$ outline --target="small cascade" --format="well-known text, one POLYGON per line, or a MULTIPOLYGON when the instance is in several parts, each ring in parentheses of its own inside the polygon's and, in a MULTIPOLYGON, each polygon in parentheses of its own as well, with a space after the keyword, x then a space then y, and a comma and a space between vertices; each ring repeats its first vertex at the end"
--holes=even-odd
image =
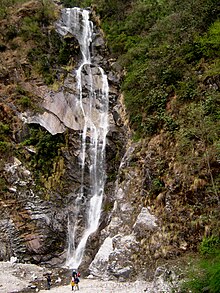
POLYGON ((89 11, 78 8, 68 8, 62 10, 61 20, 58 24, 60 34, 65 35, 69 33, 77 39, 80 46, 80 50, 82 55, 82 60, 78 68, 75 73, 77 93, 77 104, 72 107, 78 107, 78 111, 80 111, 83 118, 83 123, 81 131, 81 148, 79 157, 81 177, 81 186, 76 198, 74 214, 69 215, 68 226, 68 246, 66 266, 70 268, 78 268, 82 260, 88 237, 97 230, 99 223, 104 192, 105 176, 105 155, 106 137, 108 129, 108 84, 107 77, 101 67, 91 62, 91 55, 90 50, 93 34, 93 25, 89 18, 89 11), (82 206, 85 219, 85 224, 84 231, 79 232, 79 222, 81 230, 82 206))

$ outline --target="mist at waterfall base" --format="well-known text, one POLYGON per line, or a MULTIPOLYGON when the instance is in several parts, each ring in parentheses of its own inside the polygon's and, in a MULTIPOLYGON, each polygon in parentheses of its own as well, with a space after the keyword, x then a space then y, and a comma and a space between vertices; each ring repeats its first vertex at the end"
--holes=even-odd
POLYGON ((71 268, 78 268, 82 261, 87 241, 90 235, 97 230, 101 213, 102 203, 104 193, 105 177, 105 155, 106 137, 108 129, 108 84, 107 77, 102 68, 92 62, 91 48, 93 36, 93 24, 89 19, 90 11, 77 8, 67 8, 61 10, 61 17, 57 24, 57 31, 63 36, 70 34, 74 36, 78 41, 80 48, 82 58, 77 70, 74 72, 76 81, 77 95, 77 104, 72 106, 77 108, 81 115, 83 123, 81 131, 81 148, 79 158, 79 167, 81 174, 81 186, 75 201, 75 208, 72 214, 68 215, 68 246, 66 263, 66 267, 71 268), (85 206, 86 221, 84 231, 79 232, 79 220, 80 211, 82 204, 85 206), (89 184, 85 179, 85 171, 89 169, 89 184), (94 67, 98 73, 94 79, 93 75, 94 67), (86 86, 83 77, 85 73, 87 77, 86 86))

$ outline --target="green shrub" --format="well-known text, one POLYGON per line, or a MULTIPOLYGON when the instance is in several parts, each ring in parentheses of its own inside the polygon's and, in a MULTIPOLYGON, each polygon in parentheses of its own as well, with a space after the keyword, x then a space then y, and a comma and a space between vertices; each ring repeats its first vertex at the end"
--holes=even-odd
POLYGON ((27 0, 1 0, 0 3, 0 19, 6 18, 8 13, 8 9, 13 5, 19 3, 23 3, 29 1, 27 0))
POLYGON ((145 118, 144 123, 144 125, 142 122, 142 129, 139 127, 137 128, 141 130, 142 135, 150 136, 157 133, 159 129, 160 120, 158 116, 156 115, 149 115, 145 118))
POLYGON ((7 189, 7 183, 5 179, 4 178, 0 178, 0 193, 2 193, 6 191, 7 189))
MULTIPOLYGON (((26 41, 31 40, 32 47, 29 51, 27 55, 28 59, 32 66, 30 66, 30 71, 26 73, 31 76, 31 71, 34 71, 34 74, 38 73, 42 76, 47 84, 53 83, 56 75, 57 69, 59 65, 58 63, 60 47, 62 46, 63 42, 55 31, 55 29, 51 29, 51 25, 56 19, 56 11, 54 4, 51 0, 40 0, 35 10, 33 10, 33 13, 21 19, 20 26, 18 29, 20 36, 26 41)), ((69 50, 69 56, 71 51, 69 50)))
POLYGON ((199 45, 200 43, 201 50, 204 56, 209 57, 218 57, 220 52, 219 44, 220 34, 220 20, 217 20, 211 25, 208 31, 208 32, 198 39, 199 45))
POLYGON ((4 141, 0 141, 0 153, 3 154, 10 152, 11 147, 11 143, 9 142, 4 141))
POLYGON ((220 291, 220 250, 216 248, 215 253, 211 253, 208 257, 200 259, 199 261, 195 261, 193 265, 193 269, 190 270, 188 274, 188 279, 183 285, 183 292, 187 292, 198 293, 204 292, 204 289, 206 292, 215 293, 219 293, 220 291))
POLYGON ((179 126, 176 120, 174 120, 174 118, 169 115, 165 113, 161 115, 161 120, 163 124, 164 122, 164 128, 170 132, 173 132, 179 129, 179 126))
POLYGON ((204 237, 200 245, 199 250, 202 256, 199 260, 194 262, 193 270, 189 271, 188 281, 183 285, 184 292, 189 292, 188 290, 193 293, 199 293, 204 291, 205 288, 207 292, 216 293, 220 292, 220 240, 219 236, 213 235, 209 237, 204 237))
POLYGON ((88 7, 90 6, 92 1, 90 0, 63 0, 61 1, 65 7, 88 7))
POLYGON ((65 139, 63 134, 52 135, 38 125, 31 125, 29 133, 30 133, 29 137, 21 144, 26 145, 31 145, 35 147, 36 151, 32 156, 30 163, 35 170, 37 177, 39 178, 44 175, 47 176, 51 175, 53 171, 53 165, 55 161, 59 154, 59 149, 65 144, 65 139))
POLYGON ((25 95, 26 94, 26 90, 19 84, 17 84, 16 89, 16 93, 18 94, 25 95))
POLYGON ((21 27, 20 34, 23 38, 25 41, 33 39, 38 40, 40 40, 42 36, 41 30, 39 24, 35 18, 33 17, 25 17, 23 20, 22 26, 21 27))
POLYGON ((205 96, 204 106, 204 110, 206 116, 208 116, 209 115, 212 119, 215 122, 219 123, 220 119, 220 93, 212 91, 207 92, 205 96))
POLYGON ((31 107, 31 103, 32 105, 31 100, 30 98, 26 96, 23 96, 21 97, 17 100, 17 103, 23 107, 25 109, 31 107))
POLYGON ((56 20, 56 10, 54 4, 52 0, 41 0, 41 4, 39 8, 36 12, 35 17, 36 21, 38 22, 40 27, 45 27, 49 26, 52 22, 56 20))
POLYGON ((9 138, 10 131, 10 127, 9 125, 2 122, 0 122, 0 139, 2 144, 1 147, 2 150, 6 151, 7 147, 8 142, 7 144, 7 142, 9 138))
POLYGON ((163 191, 164 187, 164 183, 160 178, 156 178, 152 180, 150 187, 150 193, 149 193, 151 197, 152 198, 156 198, 156 197, 159 193, 163 191))
POLYGON ((178 82, 178 86, 177 93, 180 99, 187 101, 194 100, 198 95, 197 85, 198 86, 196 79, 192 76, 189 78, 191 79, 187 78, 178 82))
POLYGON ((34 70, 39 73, 43 77, 46 84, 52 84, 57 77, 56 73, 60 69, 60 65, 67 65, 71 59, 72 55, 76 54, 76 56, 79 52, 78 45, 74 39, 75 38, 66 38, 62 39, 54 29, 53 29, 48 32, 48 37, 43 37, 39 45, 29 50, 28 54, 28 58, 29 62, 33 65, 34 70))
POLYGON ((6 31, 4 37, 5 41, 7 42, 14 39, 16 36, 17 38, 18 32, 18 31, 17 27, 13 25, 9 25, 9 26, 6 31))
POLYGON ((0 134, 8 134, 10 131, 10 126, 7 124, 2 123, 4 122, 0 122, 0 134))
POLYGON ((212 235, 211 237, 207 237, 203 238, 203 239, 200 245, 199 250, 202 255, 208 255, 212 254, 216 252, 216 248, 219 247, 220 247, 220 238, 217 236, 212 235))

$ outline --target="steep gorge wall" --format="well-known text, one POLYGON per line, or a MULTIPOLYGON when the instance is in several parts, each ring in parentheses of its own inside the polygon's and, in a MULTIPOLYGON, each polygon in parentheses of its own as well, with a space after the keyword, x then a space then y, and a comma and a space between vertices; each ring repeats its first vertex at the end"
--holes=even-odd
MULTIPOLYGON (((192 151, 192 158, 187 157, 184 161, 179 160, 181 151, 178 137, 163 128, 159 133, 133 143, 131 139, 131 131, 128 126, 126 113, 122 105, 123 97, 120 93, 120 80, 122 76, 122 70, 115 59, 110 58, 104 44, 101 32, 97 29, 95 43, 98 61, 107 73, 110 86, 110 127, 108 135, 106 152, 108 177, 99 230, 89 238, 82 266, 83 271, 102 277, 130 278, 140 272, 146 277, 151 275, 154 267, 169 260, 175 259, 189 252, 196 252, 199 242, 212 231, 216 231, 219 215, 218 200, 206 191, 210 185, 210 173, 205 159, 200 160, 204 149, 200 142, 192 151), (201 176, 196 172, 198 165, 201 176)), ((74 202, 80 182, 80 176, 78 167, 79 141, 79 120, 73 118, 76 113, 68 112, 68 104, 74 91, 74 78, 71 72, 77 65, 79 49, 76 40, 69 35, 62 40, 58 51, 50 54, 65 52, 61 59, 66 58, 66 48, 72 53, 67 56, 69 61, 55 70, 57 76, 50 86, 46 85, 41 76, 34 71, 25 54, 20 58, 23 44, 21 39, 3 40, 5 47, 2 57, 4 67, 1 73, 2 91, 1 106, 4 125, 10 125, 9 134, 3 126, 1 131, 9 136, 10 148, 1 157, 1 173, 3 179, 1 197, 1 239, 7 239, 1 242, 1 258, 6 261, 12 256, 18 256, 19 260, 39 263, 62 264, 65 258, 67 224, 67 214, 74 209, 74 202), (47 149, 47 143, 50 148, 56 137, 58 141, 57 150, 50 165, 45 164, 49 171, 45 172, 39 162, 42 157, 51 162, 51 153, 39 153, 39 147, 47 149), (24 95, 28 96, 35 108, 25 107, 17 102, 24 95), (41 124, 46 130, 36 125, 37 132, 43 132, 41 137, 34 137, 30 129, 34 124, 41 124), (33 140, 49 137, 48 141, 40 146, 33 140), (31 143, 24 146, 23 141, 32 138, 31 143), (20 47, 18 51, 12 44, 17 42, 20 47), (65 100, 63 92, 67 93, 69 99, 65 100), (35 157, 35 166, 30 162, 35 157), (71 128, 73 121, 76 127, 71 128), (36 174, 38 167, 41 171, 36 174)), ((31 15, 34 7, 38 7, 36 0, 18 10, 15 27, 19 28, 19 23, 24 15, 31 15)), ((175 95, 166 103, 166 112, 179 116, 175 95)), ((214 176, 218 167, 216 156, 213 152, 212 169, 214 176)), ((52 39, 52 28, 48 25, 46 35, 52 39)), ((209 85, 214 86, 215 82, 209 79, 209 85)), ((28 46, 33 45, 28 40, 28 46)))

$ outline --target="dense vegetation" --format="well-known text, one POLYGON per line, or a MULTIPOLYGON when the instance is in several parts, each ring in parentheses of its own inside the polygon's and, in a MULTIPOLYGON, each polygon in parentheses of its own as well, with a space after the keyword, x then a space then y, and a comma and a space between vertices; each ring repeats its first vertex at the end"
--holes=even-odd
MULTIPOLYGON (((17 152, 17 155, 19 158, 25 155, 28 163, 28 167, 34 170, 36 182, 40 185, 51 176, 56 170, 56 163, 59 159, 60 153, 60 148, 65 146, 65 138, 63 134, 52 135, 44 129, 38 125, 30 125, 28 130, 26 139, 23 140, 20 147, 17 152), (22 150, 25 145, 25 149, 32 148, 32 156, 27 156, 22 150)), ((24 161, 24 158, 21 160, 24 161)))
POLYGON ((192 292, 196 293, 205 292, 217 293, 220 292, 220 238, 212 236, 213 237, 204 238, 200 246, 200 250, 201 258, 195 262, 194 262, 192 267, 188 273, 188 281, 185 282, 182 287, 183 292, 192 292))

